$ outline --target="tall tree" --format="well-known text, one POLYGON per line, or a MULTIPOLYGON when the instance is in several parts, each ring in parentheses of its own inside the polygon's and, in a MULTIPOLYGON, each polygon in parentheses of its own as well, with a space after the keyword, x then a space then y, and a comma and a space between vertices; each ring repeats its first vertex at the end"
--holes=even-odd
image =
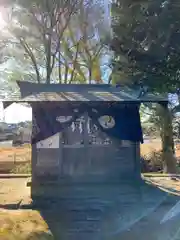
MULTIPOLYGON (((176 91, 180 84, 179 77, 179 53, 180 49, 178 44, 180 35, 179 25, 180 21, 179 12, 180 8, 180 4, 174 1, 129 1, 117 0, 112 6, 112 12, 114 17, 113 21, 113 29, 114 37, 111 46, 114 52, 113 67, 113 74, 116 76, 118 72, 122 72, 126 77, 128 83, 135 85, 146 85, 153 91, 157 93, 166 93, 176 91)), ((156 113, 162 118, 162 139, 163 155, 166 166, 166 171, 175 172, 175 163, 173 155, 172 126, 171 128, 171 116, 168 111, 164 111, 164 107, 156 108, 156 113)))

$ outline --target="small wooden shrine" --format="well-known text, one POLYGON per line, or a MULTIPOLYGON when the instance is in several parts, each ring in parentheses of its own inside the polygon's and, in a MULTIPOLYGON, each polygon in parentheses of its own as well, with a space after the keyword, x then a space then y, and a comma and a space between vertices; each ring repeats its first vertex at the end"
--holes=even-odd
POLYGON ((126 87, 117 87, 106 84, 95 85, 75 84, 70 85, 60 84, 35 84, 28 82, 17 82, 20 88, 21 96, 13 97, 3 102, 5 107, 13 102, 27 102, 31 104, 32 108, 32 126, 32 197, 41 196, 56 196, 57 192, 53 191, 51 186, 49 191, 45 187, 47 183, 51 182, 55 186, 58 184, 62 185, 73 184, 84 184, 117 183, 126 180, 138 181, 141 177, 140 170, 140 145, 143 141, 143 137, 140 120, 139 107, 142 102, 157 102, 166 105, 167 99, 149 94, 139 98, 139 93, 126 87))

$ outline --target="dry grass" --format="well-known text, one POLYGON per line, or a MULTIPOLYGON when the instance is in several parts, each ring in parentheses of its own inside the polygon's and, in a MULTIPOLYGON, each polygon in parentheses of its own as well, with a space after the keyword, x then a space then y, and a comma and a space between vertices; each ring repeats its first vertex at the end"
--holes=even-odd
POLYGON ((20 164, 23 164, 31 161, 31 146, 27 144, 20 147, 1 147, 0 150, 0 172, 3 173, 9 172, 12 171, 13 168, 17 168, 20 164))
MULTIPOLYGON (((161 151, 162 147, 161 146, 161 142, 160 140, 157 140, 153 141, 149 142, 151 143, 146 143, 141 145, 141 155, 148 155, 150 153, 154 152, 161 151)), ((180 148, 179 146, 176 150, 176 157, 178 157, 179 159, 180 155, 180 148)))
POLYGON ((0 213, 0 239, 3 240, 50 240, 54 239, 48 228, 47 224, 45 222, 42 218, 38 211, 28 210, 1 210, 0 213))
POLYGON ((153 142, 142 144, 141 147, 141 155, 146 155, 150 153, 150 152, 159 151, 162 149, 161 146, 161 142, 159 141, 154 142, 152 141, 153 142))
POLYGON ((8 148, 4 147, 1 147, 0 150, 0 162, 5 161, 14 161, 14 157, 16 161, 25 161, 30 160, 31 156, 31 149, 30 145, 26 144, 28 145, 24 145, 20 147, 9 147, 11 148, 7 147, 8 148))

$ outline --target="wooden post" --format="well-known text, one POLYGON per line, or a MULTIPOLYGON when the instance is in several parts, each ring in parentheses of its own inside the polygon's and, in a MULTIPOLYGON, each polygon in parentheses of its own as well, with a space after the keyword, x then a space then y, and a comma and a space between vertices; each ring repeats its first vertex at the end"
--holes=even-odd
MULTIPOLYGON (((36 194, 36 186, 37 180, 36 173, 37 157, 37 145, 35 144, 31 144, 31 166, 32 170, 31 179, 31 197, 34 198, 36 194)), ((36 131, 34 127, 33 127, 35 123, 34 115, 33 106, 32 107, 32 137, 34 136, 35 132, 36 131)))
POLYGON ((61 177, 61 176, 63 169, 62 170, 63 166, 63 151, 62 136, 62 132, 59 132, 59 167, 58 165, 59 170, 58 173, 59 171, 58 175, 58 179, 62 178, 61 177))
MULTIPOLYGON (((88 159, 86 158, 90 155, 88 153, 89 151, 89 138, 87 126, 88 120, 88 115, 87 111, 84 115, 84 119, 85 119, 83 126, 83 133, 84 149, 84 157, 85 161, 89 161, 89 157, 88 159)), ((89 163, 90 165, 90 162, 89 163)))
POLYGON ((140 158, 140 146, 139 142, 134 142, 136 143, 132 143, 134 150, 133 152, 134 156, 134 171, 136 179, 140 179, 141 177, 141 173, 140 158))

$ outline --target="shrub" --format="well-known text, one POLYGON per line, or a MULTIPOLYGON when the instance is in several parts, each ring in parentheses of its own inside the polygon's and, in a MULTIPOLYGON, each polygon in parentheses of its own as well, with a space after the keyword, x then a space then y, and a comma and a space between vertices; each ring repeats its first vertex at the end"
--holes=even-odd
POLYGON ((15 166, 11 171, 11 173, 18 174, 31 174, 31 162, 25 162, 27 163, 22 163, 18 165, 15 166))
POLYGON ((162 155, 162 151, 153 151, 149 153, 142 156, 141 157, 141 170, 143 173, 146 172, 156 172, 163 171, 163 164, 162 155))

